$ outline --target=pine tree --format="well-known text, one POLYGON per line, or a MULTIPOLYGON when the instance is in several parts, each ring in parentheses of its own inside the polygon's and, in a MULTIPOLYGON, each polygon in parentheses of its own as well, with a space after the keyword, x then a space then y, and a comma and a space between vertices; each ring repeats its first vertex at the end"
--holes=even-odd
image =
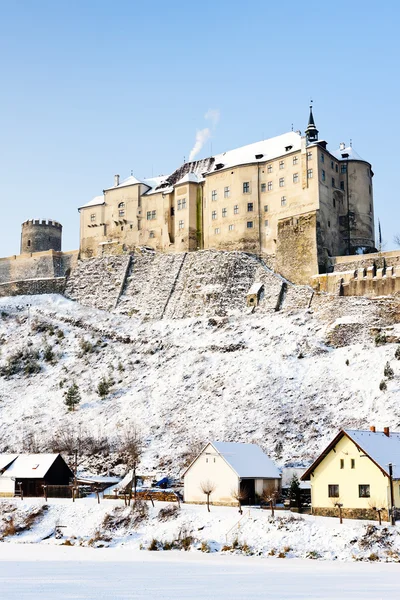
POLYGON ((68 406, 68 410, 73 411, 75 410, 75 406, 80 403, 81 397, 77 383, 73 383, 68 389, 66 393, 65 394, 65 404, 68 406))
POLYGON ((110 390, 111 384, 110 386, 110 381, 103 377, 99 383, 97 387, 97 392, 99 396, 103 399, 107 396, 110 390))
POLYGON ((295 506, 300 507, 300 483, 298 478, 296 474, 294 473, 290 483, 289 494, 289 499, 295 503, 295 506))

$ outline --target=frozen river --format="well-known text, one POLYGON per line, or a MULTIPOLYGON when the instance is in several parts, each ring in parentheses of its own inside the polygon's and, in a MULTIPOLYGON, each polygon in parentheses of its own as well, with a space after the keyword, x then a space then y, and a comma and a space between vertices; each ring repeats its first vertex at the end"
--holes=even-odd
POLYGON ((400 568, 398 564, 353 563, 271 558, 267 559, 174 552, 133 552, 128 549, 90 549, 1 543, 0 548, 0 582, 1 598, 7 600, 20 599, 50 600, 76 599, 117 600, 121 599, 166 600, 186 599, 201 600, 241 600, 350 599, 398 599, 400 595, 400 568))

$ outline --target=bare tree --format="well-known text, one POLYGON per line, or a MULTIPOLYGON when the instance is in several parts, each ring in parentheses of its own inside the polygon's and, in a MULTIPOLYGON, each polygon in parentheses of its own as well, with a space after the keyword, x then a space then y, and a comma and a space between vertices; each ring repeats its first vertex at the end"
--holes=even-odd
POLYGON ((331 504, 336 508, 338 508, 339 516, 339 521, 341 525, 343 522, 343 516, 342 512, 343 506, 343 502, 341 502, 341 500, 340 496, 336 496, 338 497, 333 497, 329 500, 331 500, 331 504))
POLYGON ((264 501, 270 504, 271 512, 271 516, 274 517, 274 510, 278 496, 279 492, 278 488, 276 486, 275 482, 271 481, 264 487, 261 497, 264 501))
POLYGON ((382 523, 382 513, 385 509, 384 507, 385 503, 381 501, 382 500, 376 501, 377 500, 371 498, 368 503, 368 506, 377 513, 378 517, 379 525, 383 524, 382 523))
POLYGON ((237 500, 240 514, 243 514, 242 503, 243 502, 248 498, 248 491, 246 487, 240 486, 240 483, 238 489, 233 489, 231 493, 232 497, 237 500))
POLYGON ((129 470, 133 473, 129 484, 128 485, 128 505, 129 507, 132 497, 132 489, 134 492, 134 500, 136 503, 137 495, 137 468, 140 462, 143 451, 143 441, 139 431, 134 425, 125 430, 121 442, 121 452, 129 470))
POLYGON ((398 246, 400 247, 400 234, 395 234, 393 238, 393 242, 398 246))
POLYGON ((207 499, 207 509, 209 513, 210 511, 210 495, 214 492, 216 488, 216 484, 209 480, 207 480, 200 483, 200 488, 202 492, 206 495, 207 499))

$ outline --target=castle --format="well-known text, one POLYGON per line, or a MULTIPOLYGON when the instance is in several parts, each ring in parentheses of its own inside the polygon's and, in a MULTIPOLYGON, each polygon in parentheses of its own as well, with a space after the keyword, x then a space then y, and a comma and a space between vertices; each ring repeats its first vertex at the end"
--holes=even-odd
POLYGON ((266 264, 295 283, 308 283, 312 276, 331 271, 334 257, 375 251, 373 192, 371 165, 357 154, 352 147, 343 143, 337 151, 329 152, 326 141, 320 139, 311 108, 305 136, 294 131, 198 161, 185 163, 168 176, 140 180, 132 176, 123 181, 116 174, 114 185, 80 208, 80 258, 86 258, 133 251, 136 246, 147 246, 162 252, 185 252, 203 249, 240 250, 260 255, 266 264))
MULTIPOLYGON (((29 220, 22 224, 21 254, 0 259, 0 296, 64 291, 69 275, 90 259, 99 261, 104 257, 138 257, 144 248, 166 257, 177 255, 176 264, 182 264, 180 258, 200 251, 235 251, 243 256, 252 255, 267 268, 295 284, 311 285, 315 290, 346 295, 386 295, 400 291, 400 252, 377 252, 375 248, 373 191, 371 164, 360 157, 351 145, 341 144, 338 150, 328 151, 327 142, 320 139, 311 107, 305 135, 294 131, 197 161, 186 162, 170 175, 140 180, 132 175, 122 182, 117 174, 112 186, 80 208, 80 249, 67 253, 61 251, 61 225, 55 221, 29 220)), ((124 290, 124 281, 133 268, 129 262, 119 261, 123 272, 116 289, 124 290)), ((102 269, 94 265, 91 272, 102 269)))

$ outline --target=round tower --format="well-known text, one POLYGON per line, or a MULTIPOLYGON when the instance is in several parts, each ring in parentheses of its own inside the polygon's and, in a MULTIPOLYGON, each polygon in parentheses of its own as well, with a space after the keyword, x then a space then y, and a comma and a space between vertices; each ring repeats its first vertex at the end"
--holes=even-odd
POLYGON ((48 220, 34 220, 26 220, 22 225, 21 240, 21 246, 20 250, 21 254, 40 252, 50 250, 61 251, 62 225, 56 221, 48 220))

